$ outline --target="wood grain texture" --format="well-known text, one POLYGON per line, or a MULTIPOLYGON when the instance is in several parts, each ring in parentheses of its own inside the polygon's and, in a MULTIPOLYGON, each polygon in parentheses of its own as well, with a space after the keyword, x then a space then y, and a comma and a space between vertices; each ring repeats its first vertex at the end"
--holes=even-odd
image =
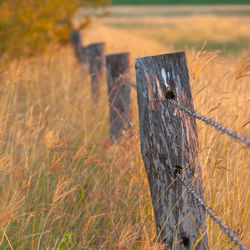
POLYGON ((87 63, 88 65, 88 47, 82 47, 81 50, 82 60, 82 64, 84 64, 84 67, 87 63))
POLYGON ((174 171, 183 171, 183 177, 186 182, 192 184, 193 189, 203 199, 203 194, 201 170, 199 160, 199 150, 195 118, 188 116, 184 113, 175 109, 167 100, 167 98, 173 98, 178 103, 192 110, 193 110, 193 104, 190 89, 189 79, 184 52, 155 56, 136 59, 136 74, 139 116, 140 130, 141 150, 149 182, 158 237, 160 242, 164 243, 168 249, 192 249, 198 239, 203 235, 202 240, 196 245, 195 249, 208 249, 208 241, 206 232, 206 216, 204 210, 187 194, 186 189, 174 176, 174 171))
POLYGON ((117 54, 110 54, 106 56, 107 78, 108 88, 108 92, 110 108, 110 136, 113 141, 121 136, 122 131, 128 127, 130 123, 129 118, 129 114, 130 96, 131 88, 129 84, 130 83, 129 62, 129 53, 119 53, 117 54))
POLYGON ((91 76, 91 86, 93 98, 94 102, 98 102, 99 94, 99 90, 100 78, 101 78, 103 74, 104 58, 104 54, 105 44, 103 43, 93 43, 95 44, 90 44, 87 48, 88 59, 89 63, 89 72, 91 76))

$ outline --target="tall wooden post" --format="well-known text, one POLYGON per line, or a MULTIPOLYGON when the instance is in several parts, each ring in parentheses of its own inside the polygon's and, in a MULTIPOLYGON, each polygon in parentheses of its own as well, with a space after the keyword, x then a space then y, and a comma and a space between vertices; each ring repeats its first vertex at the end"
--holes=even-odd
POLYGON ((110 108, 110 134, 113 141, 121 136, 121 131, 127 127, 130 123, 129 118, 129 114, 130 96, 131 88, 129 84, 130 83, 129 62, 129 53, 119 53, 117 54, 110 54, 106 56, 107 78, 108 88, 108 92, 110 108))
POLYGON ((196 249, 208 249, 208 241, 206 231, 206 216, 204 211, 188 194, 185 188, 179 180, 175 178, 174 173, 183 171, 182 178, 193 187, 192 188, 199 196, 203 198, 203 194, 201 170, 199 160, 199 151, 195 118, 187 116, 184 112, 175 109, 166 99, 171 99, 193 111, 193 104, 190 89, 189 79, 184 52, 169 54, 140 58, 136 58, 136 73, 140 130, 141 150, 149 182, 154 211, 157 232, 159 241, 166 245, 167 249, 193 249, 194 244, 196 249))
POLYGON ((89 72, 91 76, 91 85, 93 98, 95 102, 98 102, 99 94, 99 86, 100 76, 101 78, 103 74, 104 58, 104 50, 105 44, 103 43, 93 43, 95 44, 90 44, 87 48, 88 57, 89 65, 89 72))

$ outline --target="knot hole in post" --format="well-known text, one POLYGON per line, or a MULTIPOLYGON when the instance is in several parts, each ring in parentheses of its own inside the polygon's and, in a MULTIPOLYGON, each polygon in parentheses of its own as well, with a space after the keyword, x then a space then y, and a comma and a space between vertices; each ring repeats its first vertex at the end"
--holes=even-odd
POLYGON ((121 108, 120 106, 119 111, 121 113, 125 112, 125 110, 122 106, 121 108))
POLYGON ((165 98, 168 99, 175 99, 175 95, 173 91, 169 88, 168 88, 165 93, 165 98))
POLYGON ((174 170, 174 175, 175 177, 179 176, 182 172, 182 167, 178 165, 175 165, 174 170))
POLYGON ((183 236, 182 238, 181 236, 181 245, 182 243, 185 247, 189 247, 189 243, 190 243, 189 239, 187 237, 183 236))

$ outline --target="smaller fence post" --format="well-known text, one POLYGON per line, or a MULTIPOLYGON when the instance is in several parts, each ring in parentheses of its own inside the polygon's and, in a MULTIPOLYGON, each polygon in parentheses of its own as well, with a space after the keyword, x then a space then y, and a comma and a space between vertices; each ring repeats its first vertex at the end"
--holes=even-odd
POLYGON ((71 41, 75 56, 76 56, 77 60, 80 64, 82 68, 82 71, 85 72, 85 65, 86 65, 88 61, 87 48, 83 47, 82 42, 81 36, 79 31, 77 30, 72 30, 71 35, 71 41))
POLYGON ((104 54, 105 44, 103 43, 93 43, 95 44, 90 44, 87 48, 88 59, 89 65, 89 72, 91 76, 91 86, 93 98, 95 103, 99 102, 98 101, 99 95, 99 86, 100 76, 101 78, 103 74, 104 58, 104 54))
POLYGON ((72 30, 71 35, 71 41, 74 52, 77 59, 80 64, 83 60, 82 51, 82 41, 80 33, 78 30, 72 30))
POLYGON ((82 63, 85 65, 87 65, 88 61, 88 47, 82 47, 81 50, 82 59, 82 63))
POLYGON ((131 88, 129 84, 130 83, 129 62, 129 53, 118 53, 116 54, 110 54, 106 56, 107 78, 108 88, 108 92, 110 108, 110 136, 113 141, 121 136, 121 131, 127 127, 130 123, 129 118, 129 114, 130 96, 131 88))

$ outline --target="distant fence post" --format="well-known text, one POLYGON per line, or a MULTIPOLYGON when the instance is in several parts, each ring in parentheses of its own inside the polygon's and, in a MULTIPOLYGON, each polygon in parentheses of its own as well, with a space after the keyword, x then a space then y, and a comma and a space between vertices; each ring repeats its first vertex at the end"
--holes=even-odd
POLYGON ((80 33, 78 30, 72 30, 71 35, 71 41, 74 52, 76 57, 79 63, 80 62, 81 64, 82 60, 82 51, 81 53, 82 45, 82 41, 80 33))
POLYGON ((88 48, 86 47, 82 47, 81 50, 82 60, 82 62, 85 66, 88 62, 88 48))
POLYGON ((129 84, 130 83, 129 62, 129 53, 119 53, 115 54, 110 54, 106 56, 107 78, 108 88, 108 92, 110 108, 110 135, 112 140, 119 138, 123 129, 127 126, 129 126, 130 121, 129 120, 129 114, 130 96, 131 88, 129 84))
POLYGON ((84 68, 84 64, 87 64, 88 60, 87 49, 82 45, 82 41, 80 33, 78 30, 72 30, 71 35, 71 41, 74 52, 75 55, 78 61, 81 65, 83 72, 85 71, 84 68))
POLYGON ((87 48, 88 59, 89 63, 89 72, 91 76, 91 86, 93 98, 95 102, 98 102, 99 94, 99 84, 100 78, 103 74, 104 60, 104 52, 105 44, 103 43, 93 43, 95 44, 90 44, 87 48))
POLYGON ((136 58, 136 74, 140 130, 141 150, 149 182, 155 218, 158 240, 169 249, 192 249, 196 243, 195 249, 208 249, 208 241, 206 231, 206 215, 202 207, 190 198, 181 182, 173 176, 177 173, 183 172, 182 177, 186 182, 191 184, 194 191, 201 197, 203 197, 203 192, 200 163, 199 162, 199 149, 197 136, 196 123, 194 118, 188 116, 181 111, 177 111, 166 99, 170 99, 174 100, 178 103, 193 110, 192 96, 191 96, 188 72, 185 59, 185 52, 141 58, 136 58))

